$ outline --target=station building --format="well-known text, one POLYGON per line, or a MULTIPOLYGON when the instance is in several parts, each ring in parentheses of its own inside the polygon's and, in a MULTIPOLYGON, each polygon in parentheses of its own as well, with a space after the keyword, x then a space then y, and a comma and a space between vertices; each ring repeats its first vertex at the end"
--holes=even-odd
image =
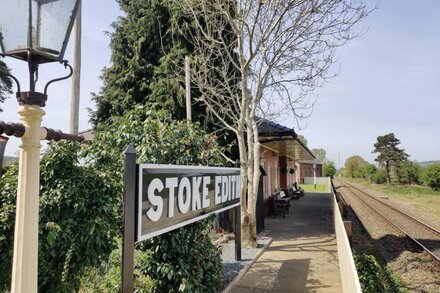
POLYGON ((260 122, 258 129, 259 134, 261 166, 265 174, 263 181, 263 191, 264 197, 268 197, 284 188, 292 187, 296 182, 303 183, 305 177, 322 176, 322 164, 317 163, 314 155, 308 147, 299 139, 297 134, 293 128, 286 127, 263 118, 260 122))

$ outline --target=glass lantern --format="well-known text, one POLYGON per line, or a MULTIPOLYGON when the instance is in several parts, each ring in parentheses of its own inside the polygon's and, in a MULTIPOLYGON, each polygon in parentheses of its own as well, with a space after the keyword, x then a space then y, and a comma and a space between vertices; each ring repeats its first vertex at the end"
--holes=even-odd
POLYGON ((78 7, 79 0, 0 0, 0 45, 2 53, 9 56, 28 61, 31 55, 36 63, 42 63, 62 60, 74 21, 78 7))

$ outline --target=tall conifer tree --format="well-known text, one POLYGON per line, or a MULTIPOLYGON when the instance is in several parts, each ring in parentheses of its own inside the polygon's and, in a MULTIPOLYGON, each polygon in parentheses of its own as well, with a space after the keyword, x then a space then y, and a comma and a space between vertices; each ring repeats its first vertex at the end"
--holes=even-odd
POLYGON ((122 115, 128 110, 132 109, 135 104, 145 104, 151 109, 165 109, 170 111, 176 119, 183 119, 185 115, 184 101, 185 95, 183 69, 184 56, 191 51, 191 46, 182 35, 176 33, 171 30, 171 17, 181 21, 177 11, 171 11, 165 0, 117 0, 125 16, 120 17, 113 24, 114 31, 111 35, 111 44, 112 54, 110 67, 104 69, 102 77, 104 84, 99 94, 93 96, 97 109, 91 113, 91 120, 95 125, 106 120, 113 115, 122 115))

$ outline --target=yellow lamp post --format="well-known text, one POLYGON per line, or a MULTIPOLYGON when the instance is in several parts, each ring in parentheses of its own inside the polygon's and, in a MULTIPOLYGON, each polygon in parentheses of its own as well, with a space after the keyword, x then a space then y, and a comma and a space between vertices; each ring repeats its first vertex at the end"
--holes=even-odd
POLYGON ((39 209, 40 140, 46 138, 49 134, 47 130, 41 127, 42 118, 45 113, 42 109, 47 99, 47 88, 53 82, 70 77, 72 69, 63 58, 64 54, 78 6, 78 0, 22 0, 18 1, 0 0, 0 39, 1 55, 23 60, 28 62, 30 91, 21 92, 19 80, 13 76, 9 75, 17 84, 17 99, 20 105, 18 111, 22 123, 17 131, 21 137, 19 164, 19 172, 13 260, 11 292, 37 292, 38 286, 38 243, 39 209), (36 92, 35 87, 38 76, 38 65, 50 62, 60 62, 70 69, 70 75, 49 81, 44 88, 44 93, 36 92))

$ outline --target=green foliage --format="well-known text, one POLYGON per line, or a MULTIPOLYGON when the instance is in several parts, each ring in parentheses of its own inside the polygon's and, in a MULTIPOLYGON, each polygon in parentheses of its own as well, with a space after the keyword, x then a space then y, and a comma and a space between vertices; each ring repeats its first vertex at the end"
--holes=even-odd
POLYGON ((328 177, 333 178, 336 173, 336 170, 335 163, 331 161, 328 162, 323 164, 323 175, 324 177, 328 177))
POLYGON ((308 142, 306 138, 302 135, 298 135, 298 139, 306 146, 308 145, 308 142))
MULTIPOLYGON (((153 163, 199 165, 219 165, 223 163, 215 136, 206 135, 197 124, 173 121, 169 113, 163 112, 159 113, 147 112, 144 107, 136 107, 124 116, 111 118, 106 125, 102 124, 95 131, 95 139, 87 146, 59 143, 52 144, 50 149, 44 156, 41 163, 39 284, 41 292, 72 292, 78 289, 81 275, 97 267, 103 266, 112 250, 116 247, 116 241, 121 225, 121 204, 123 185, 123 151, 128 144, 134 144, 138 152, 138 161, 153 163)), ((10 283, 11 264, 18 168, 14 164, 0 180, 0 272, 0 287, 8 287, 10 283)), ((180 252, 166 251, 153 245, 150 246, 155 252, 154 260, 145 256, 141 262, 143 267, 139 267, 139 271, 145 271, 148 266, 160 265, 162 253, 176 260, 181 257, 187 261, 199 253, 200 247, 194 244, 197 240, 203 243, 207 240, 201 229, 184 228, 167 236, 169 241, 173 243, 178 242, 182 246, 180 252), (189 232, 192 240, 184 243, 179 238, 189 232)), ((198 267, 188 270, 188 274, 179 286, 189 281, 189 288, 194 288, 190 280, 200 280, 200 272, 207 272, 214 277, 220 264, 217 257, 218 253, 207 246, 202 255, 208 260, 197 263, 198 267)), ((102 279, 103 283, 95 286, 111 286, 115 272, 108 271, 102 279)), ((143 276, 139 276, 139 286, 152 286, 150 280, 143 276)), ((172 281, 174 286, 178 277, 173 276, 172 281)), ((166 239, 159 244, 166 248, 166 239)), ((183 275, 179 269, 175 268, 176 274, 183 275)), ((211 279, 212 284, 217 285, 216 281, 211 279)))
MULTIPOLYGON (((142 106, 135 106, 134 110, 127 112, 123 117, 113 117, 105 124, 100 124, 96 129, 94 142, 86 152, 86 161, 109 174, 118 182, 122 182, 123 152, 127 145, 133 144, 137 151, 138 161, 145 163, 199 165, 222 165, 223 161, 216 141, 216 137, 203 132, 198 125, 184 121, 175 121, 168 112, 162 111, 158 113, 148 111, 142 106)), ((207 222, 194 224, 164 235, 153 238, 143 249, 154 251, 150 258, 146 258, 139 265, 140 272, 148 275, 155 283, 156 292, 209 292, 209 290, 217 290, 221 268, 219 253, 211 243, 206 233, 207 222)), ((118 185, 118 190, 122 193, 122 185, 118 185)))
POLYGON ((103 122, 115 115, 122 115, 136 104, 148 105, 149 109, 165 109, 170 111, 176 119, 183 119, 185 114, 184 102, 185 94, 183 76, 184 56, 193 49, 184 36, 172 30, 171 19, 179 23, 185 24, 185 20, 180 17, 178 11, 172 10, 172 6, 168 5, 166 0, 136 0, 130 1, 118 0, 121 9, 125 14, 112 24, 115 31, 111 34, 112 65, 104 69, 102 79, 105 84, 98 95, 94 95, 93 99, 96 103, 96 111, 92 112, 92 121, 96 124, 103 122))
MULTIPOLYGON (((104 262, 98 267, 89 268, 85 274, 81 277, 81 285, 79 289, 80 293, 118 292, 121 284, 121 252, 122 250, 121 243, 120 241, 118 249, 113 250, 109 258, 108 262, 104 262)), ((140 250, 135 250, 134 263, 134 289, 141 293, 152 292, 155 285, 155 283, 150 277, 143 274, 140 269, 146 263, 150 263, 152 252, 149 250, 144 251, 140 250)))
MULTIPOLYGON (((91 112, 91 120, 95 126, 106 121, 113 116, 122 116, 136 105, 143 105, 145 109, 153 111, 166 110, 177 120, 186 119, 184 71, 184 57, 192 54, 194 49, 190 40, 194 34, 193 20, 186 17, 179 6, 166 0, 135 0, 131 1, 117 0, 124 15, 113 24, 114 31, 111 35, 111 66, 103 70, 103 86, 98 94, 92 95, 96 105, 96 110, 91 112)), ((217 140, 220 145, 224 146, 229 150, 227 154, 233 158, 238 158, 238 150, 233 148, 235 141, 235 134, 231 131, 217 125, 206 112, 206 107, 199 102, 192 102, 192 121, 199 121, 205 130, 214 133, 218 133, 217 140)), ((197 88, 193 86, 190 93, 194 101, 200 95, 197 88)))
POLYGON ((423 182, 428 186, 434 190, 440 190, 440 164, 436 165, 433 165, 429 167, 426 168, 423 172, 422 179, 423 177, 423 182))
POLYGON ((373 175, 376 173, 377 169, 373 164, 368 163, 358 167, 354 174, 353 173, 354 178, 360 178, 365 179, 371 182, 372 180, 373 175))
MULTIPOLYGON (((115 206, 117 195, 111 181, 97 169, 79 164, 79 154, 80 146, 76 144, 55 143, 51 145, 49 150, 43 157, 41 163, 40 218, 39 233, 39 290, 43 292, 71 292, 79 286, 78 278, 88 266, 97 266, 114 248, 114 239, 118 231, 115 227, 115 206)), ((0 227, 1 231, 0 244, 0 272, 0 286, 9 286, 10 280, 12 248, 15 218, 15 205, 18 171, 18 167, 14 164, 0 180, 0 227)))
POLYGON ((367 164, 367 162, 361 157, 357 155, 347 158, 345 164, 346 176, 349 177, 353 178, 355 177, 355 173, 359 167, 367 164))
POLYGON ((394 133, 390 133, 383 136, 378 136, 377 141, 374 145, 374 149, 373 153, 378 153, 376 160, 378 162, 385 167, 387 183, 390 184, 391 182, 391 172, 393 167, 396 168, 398 167, 399 163, 405 161, 409 156, 404 150, 397 147, 400 143, 400 140, 395 137, 394 133))
POLYGON ((419 164, 418 163, 407 160, 404 161, 399 163, 398 167, 396 169, 396 174, 400 183, 405 184, 418 184, 419 182, 419 178, 422 170, 419 164))
POLYGON ((327 161, 326 156, 326 151, 322 148, 316 148, 311 150, 312 152, 315 156, 317 160, 321 163, 325 163, 327 161))
POLYGON ((99 125, 96 129, 93 143, 87 150, 87 159, 90 164, 95 164, 100 170, 104 170, 115 176, 122 185, 123 159, 123 153, 126 147, 130 144, 134 145, 137 151, 138 161, 155 164, 208 165, 222 165, 223 161, 219 147, 216 142, 216 136, 207 134, 196 124, 185 121, 174 121, 169 112, 163 111, 156 112, 150 111, 145 106, 135 106, 134 109, 121 116, 112 117, 107 123, 99 125))
POLYGON ((376 260, 374 256, 370 255, 363 254, 361 255, 355 255, 354 258, 356 265, 358 273, 360 284, 361 282, 362 292, 367 293, 375 293, 384 292, 385 288, 382 283, 380 274, 381 275, 382 268, 376 260))
POLYGON ((153 251, 150 262, 147 262, 141 267, 144 274, 149 276, 156 281, 155 292, 217 292, 221 279, 221 261, 220 252, 212 243, 208 235, 210 219, 203 221, 194 223, 185 229, 181 229, 151 239, 150 243, 147 243, 147 247, 153 251))
POLYGON ((362 290, 363 293, 400 293, 407 292, 406 288, 402 284, 398 279, 393 276, 389 270, 385 267, 381 267, 381 266, 373 255, 363 254, 355 255, 354 258, 362 290))
MULTIPOLYGON (((9 74, 9 70, 4 62, 0 60, 0 103, 3 103, 7 96, 7 95, 12 93, 12 80, 5 74, 9 74)), ((1 107, 0 108, 0 112, 2 112, 3 111, 1 107)))
POLYGON ((387 175, 385 171, 381 169, 378 169, 371 177, 371 182, 374 183, 379 184, 383 184, 387 182, 387 175))

